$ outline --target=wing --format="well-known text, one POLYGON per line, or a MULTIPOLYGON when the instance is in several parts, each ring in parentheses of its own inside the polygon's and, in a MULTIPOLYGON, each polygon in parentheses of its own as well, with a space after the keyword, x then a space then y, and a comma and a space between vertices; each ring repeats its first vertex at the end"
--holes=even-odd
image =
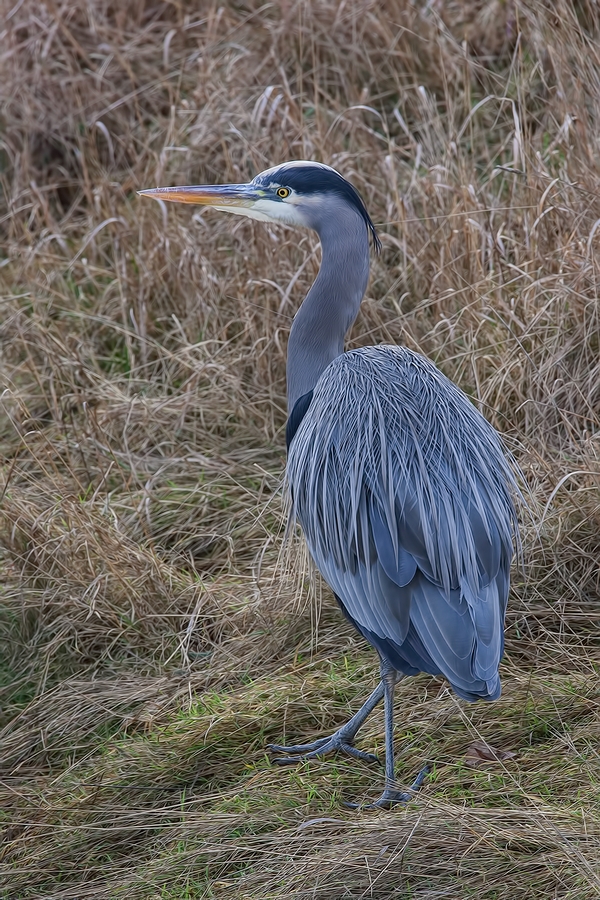
POLYGON ((507 604, 515 513, 510 490, 512 476, 494 430, 455 386, 443 379, 440 401, 440 372, 420 357, 402 350, 400 379, 393 367, 381 391, 381 360, 377 360, 377 378, 364 377, 364 366, 339 398, 339 371, 321 379, 289 452, 288 473, 296 515, 302 527, 313 559, 354 625, 398 670, 410 674, 420 671, 444 675, 459 695, 469 699, 499 697, 498 665, 503 651, 504 616, 507 604))
POLYGON ((444 675, 459 695, 471 701, 480 697, 495 699, 500 693, 498 667, 503 651, 504 618, 508 597, 510 560, 513 550, 502 547, 497 529, 481 527, 481 516, 476 512, 470 521, 475 539, 479 575, 477 592, 473 594, 466 579, 460 587, 460 574, 455 572, 455 585, 448 590, 434 578, 421 523, 410 503, 398 517, 398 530, 404 538, 394 547, 390 531, 380 511, 366 498, 361 502, 360 516, 363 523, 360 543, 355 545, 353 565, 347 568, 320 547, 310 548, 315 563, 336 595, 346 615, 363 635, 400 671, 410 675, 421 671, 444 675))

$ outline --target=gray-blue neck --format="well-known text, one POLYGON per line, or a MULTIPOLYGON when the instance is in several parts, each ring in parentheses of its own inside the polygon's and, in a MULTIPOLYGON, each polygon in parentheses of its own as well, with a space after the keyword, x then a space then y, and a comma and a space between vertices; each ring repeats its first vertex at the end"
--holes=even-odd
POLYGON ((322 250, 322 263, 317 277, 296 315, 292 324, 288 346, 287 367, 287 386, 288 412, 292 410, 298 398, 313 389, 319 377, 332 360, 344 352, 344 338, 356 318, 368 282, 369 272, 369 241, 366 225, 360 214, 341 199, 329 205, 326 216, 312 224, 320 238, 322 250))

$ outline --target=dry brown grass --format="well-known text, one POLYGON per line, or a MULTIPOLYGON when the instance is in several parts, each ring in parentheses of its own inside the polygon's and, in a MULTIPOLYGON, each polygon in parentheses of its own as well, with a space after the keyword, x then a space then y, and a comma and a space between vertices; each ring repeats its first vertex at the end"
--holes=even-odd
MULTIPOLYGON (((600 641, 600 49, 600 20, 594 0, 423 0, 242 2, 3 0, 0 57, 1 299, 0 517, 2 580, 0 591, 0 895, 9 898, 386 898, 520 900, 600 896, 600 641), (159 184, 246 180, 264 167, 291 158, 323 159, 351 178, 363 194, 384 240, 352 343, 402 342, 429 355, 466 390, 507 437, 529 481, 531 516, 524 521, 524 565, 514 572, 502 700, 494 705, 461 706, 437 681, 423 677, 400 685, 398 707, 399 777, 407 780, 429 758, 435 774, 408 810, 350 813, 339 800, 375 794, 381 773, 341 759, 274 771, 263 754, 266 740, 309 736, 342 720, 374 683, 375 659, 306 576, 299 544, 282 553, 284 518, 278 491, 283 462, 285 344, 291 318, 318 267, 315 236, 143 203, 134 191, 159 184), (518 756, 486 771, 465 766, 466 747, 481 736, 518 756)), ((381 745, 380 723, 372 721, 361 739, 365 748, 381 745)))

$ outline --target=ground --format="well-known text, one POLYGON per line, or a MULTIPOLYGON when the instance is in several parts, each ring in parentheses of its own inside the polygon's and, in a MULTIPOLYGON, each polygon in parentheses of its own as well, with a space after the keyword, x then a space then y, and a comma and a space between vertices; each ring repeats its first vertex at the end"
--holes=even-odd
MULTIPOLYGON (((600 429, 600 21, 593 0, 421 2, 402 0, 243 2, 4 1, 0 62, 0 298, 0 454, 0 896, 12 900, 107 898, 377 898, 515 900, 598 897, 600 893, 600 429), (384 243, 348 346, 399 342, 425 354, 462 387, 501 433, 523 473, 522 548, 513 568, 502 698, 493 704, 459 702, 441 681, 425 676, 404 680, 397 690, 397 773, 406 786, 426 761, 433 773, 411 804, 391 811, 347 809, 344 803, 378 796, 382 770, 341 756, 283 770, 270 766, 266 744, 325 736, 356 710, 377 681, 376 656, 342 619, 328 590, 309 567, 300 535, 286 536, 281 479, 285 460, 285 348, 290 322, 319 266, 317 236, 185 207, 163 207, 138 197, 136 190, 160 185, 245 181, 269 165, 298 157, 336 166, 362 193, 384 243)), ((382 717, 376 712, 359 736, 358 747, 383 753, 382 717)))

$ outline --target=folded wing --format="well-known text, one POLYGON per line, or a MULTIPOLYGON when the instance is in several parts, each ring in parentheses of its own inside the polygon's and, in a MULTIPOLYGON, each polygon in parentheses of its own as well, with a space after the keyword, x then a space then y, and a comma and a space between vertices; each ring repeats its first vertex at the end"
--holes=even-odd
POLYGON ((511 492, 515 483, 496 433, 466 397, 427 360, 402 348, 375 347, 344 354, 322 376, 290 448, 288 475, 295 513, 303 529, 312 557, 352 623, 398 670, 410 675, 420 671, 444 675, 458 694, 467 699, 495 699, 500 693, 498 666, 503 650, 503 636, 516 517, 511 492))

